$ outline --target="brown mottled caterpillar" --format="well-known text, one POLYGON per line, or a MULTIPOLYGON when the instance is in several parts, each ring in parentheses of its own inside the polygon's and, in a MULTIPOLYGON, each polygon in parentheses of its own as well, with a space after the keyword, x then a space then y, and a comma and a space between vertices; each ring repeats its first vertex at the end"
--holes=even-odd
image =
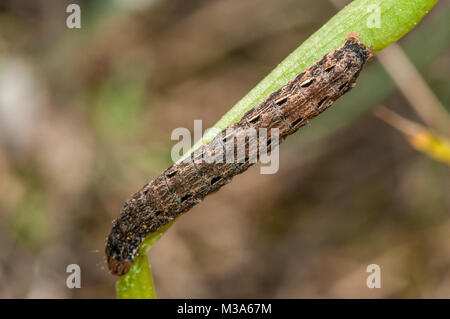
MULTIPOLYGON (((149 233, 154 232, 201 201, 207 196, 231 181, 234 176, 247 170, 253 163, 248 160, 257 151, 249 147, 249 139, 245 139, 245 130, 251 128, 266 128, 269 133, 274 128, 279 130, 279 143, 326 109, 337 99, 352 88, 362 68, 371 55, 371 51, 359 41, 357 34, 350 34, 345 42, 341 47, 325 56, 277 91, 269 95, 262 103, 245 113, 242 119, 217 135, 214 140, 202 146, 186 160, 174 164, 132 196, 123 206, 107 240, 106 251, 108 266, 112 274, 121 275, 127 273, 141 243, 149 233), (234 153, 237 160, 231 163, 217 162, 209 163, 205 161, 198 162, 195 157, 214 153, 218 149, 227 147, 243 136, 245 143, 245 154, 240 157, 234 148, 234 153)), ((267 142, 267 152, 274 146, 269 135, 267 142)))

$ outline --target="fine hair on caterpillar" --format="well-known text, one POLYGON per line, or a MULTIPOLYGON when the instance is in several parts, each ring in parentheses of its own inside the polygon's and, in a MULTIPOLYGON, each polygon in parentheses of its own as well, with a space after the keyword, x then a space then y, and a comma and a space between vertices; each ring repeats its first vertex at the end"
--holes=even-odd
POLYGON ((113 225, 111 232, 107 239, 106 254, 109 269, 115 276, 127 273, 138 251, 139 246, 148 234, 156 231, 200 202, 207 196, 229 183, 234 176, 245 171, 256 162, 255 159, 260 158, 273 149, 287 137, 331 106, 333 102, 352 88, 363 67, 372 54, 359 40, 355 33, 349 35, 342 46, 326 55, 277 91, 273 92, 262 102, 245 113, 241 119, 216 135, 214 139, 198 148, 184 159, 177 162, 168 168, 159 176, 150 182, 126 201, 113 225), (226 154, 233 155, 233 160, 216 161, 215 157, 224 159, 226 154), (259 133, 261 128, 268 135, 265 139, 259 133), (262 149, 251 145, 262 145, 266 146, 262 149), (239 150, 235 145, 244 145, 239 150))

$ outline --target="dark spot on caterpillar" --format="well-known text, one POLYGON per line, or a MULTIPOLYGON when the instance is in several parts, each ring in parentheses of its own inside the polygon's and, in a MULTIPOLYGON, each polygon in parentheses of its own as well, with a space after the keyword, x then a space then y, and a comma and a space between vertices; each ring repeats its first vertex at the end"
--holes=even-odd
POLYGON ((203 158, 204 154, 202 153, 198 154, 200 155, 195 156, 194 160, 197 161, 198 161, 203 158))
POLYGON ((318 102, 317 107, 317 108, 321 108, 320 107, 328 98, 328 96, 326 96, 318 102))
POLYGON ((291 123, 292 127, 294 127, 298 124, 303 120, 303 117, 301 117, 299 118, 293 122, 291 123))
POLYGON ((304 87, 302 88, 308 87, 314 82, 314 78, 310 78, 304 81, 305 82, 300 83, 300 87, 304 87))
MULTIPOLYGON (((318 62, 315 63, 315 65, 322 67, 327 61, 328 60, 326 54, 325 56, 321 58, 318 62)), ((315 72, 318 70, 313 71, 315 72)))
MULTIPOLYGON (((350 35, 341 47, 326 55, 277 91, 272 93, 261 103, 245 113, 242 118, 231 126, 234 132, 224 137, 227 132, 225 128, 218 137, 244 140, 245 152, 245 163, 208 163, 200 160, 207 154, 213 154, 218 142, 213 140, 192 153, 189 160, 175 163, 161 175, 145 186, 123 205, 108 237, 105 251, 109 268, 113 274, 120 275, 127 273, 139 249, 140 244, 148 234, 156 231, 226 184, 231 181, 234 176, 243 172, 255 163, 248 159, 253 157, 250 146, 250 139, 244 133, 249 126, 256 130, 274 128, 279 129, 279 138, 277 144, 281 143, 285 138, 299 129, 302 123, 306 123, 325 110, 334 101, 346 92, 345 88, 353 87, 359 74, 371 53, 358 39, 355 35, 350 35), (308 86, 309 90, 298 90, 308 86), (168 179, 176 175, 177 178, 172 178, 168 184, 168 179)), ((257 136, 255 141, 259 144, 261 136, 257 136)), ((264 142, 272 146, 272 139, 264 142)))
POLYGON ((188 194, 186 195, 181 198, 181 202, 183 202, 192 197, 192 195, 190 194, 188 194))
POLYGON ((215 176, 217 177, 213 177, 211 180, 211 185, 215 184, 217 182, 223 178, 220 176, 215 176))
POLYGON ((343 84, 339 86, 338 91, 341 91, 347 84, 348 83, 343 83, 343 84))
POLYGON ((250 119, 249 120, 250 123, 254 123, 254 122, 258 121, 259 117, 260 119, 260 114, 257 114, 257 115, 250 119))
POLYGON ((166 175, 169 179, 170 178, 176 175, 178 172, 176 169, 175 171, 171 172, 166 175))
POLYGON ((275 101, 275 104, 279 105, 279 106, 283 104, 287 101, 288 97, 289 96, 285 96, 281 98, 279 98, 279 99, 275 101))

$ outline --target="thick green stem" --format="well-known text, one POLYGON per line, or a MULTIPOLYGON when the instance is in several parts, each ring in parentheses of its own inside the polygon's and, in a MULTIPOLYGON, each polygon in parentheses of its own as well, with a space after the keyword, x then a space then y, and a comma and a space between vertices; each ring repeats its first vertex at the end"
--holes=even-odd
MULTIPOLYGON (((240 120, 244 113, 263 101, 269 94, 277 90, 320 58, 327 53, 337 48, 345 41, 346 35, 352 32, 358 33, 362 42, 367 46, 372 46, 375 53, 385 48, 399 39, 416 25, 439 0, 355 0, 339 12, 286 58, 277 67, 250 91, 217 122, 213 127, 221 130, 240 120)), ((146 252, 151 246, 170 226, 170 224, 149 235, 141 246, 139 252, 140 256, 136 259, 129 272, 120 278, 117 284, 117 294, 119 298, 155 298, 152 278, 146 258, 146 252)), ((198 143, 205 143, 214 138, 213 134, 208 134, 198 143)))

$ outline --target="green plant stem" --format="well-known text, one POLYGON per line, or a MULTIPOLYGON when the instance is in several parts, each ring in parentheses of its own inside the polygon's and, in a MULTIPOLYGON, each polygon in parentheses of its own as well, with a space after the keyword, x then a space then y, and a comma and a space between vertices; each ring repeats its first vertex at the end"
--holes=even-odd
POLYGON ((127 275, 121 277, 121 279, 117 282, 116 286, 117 296, 121 299, 156 299, 156 293, 154 288, 154 284, 149 263, 148 263, 147 255, 136 257, 132 268, 127 275))
MULTIPOLYGON (((359 33, 361 42, 368 46, 372 46, 375 53, 385 48, 398 40, 417 25, 417 24, 439 0, 355 0, 343 9, 332 18, 286 58, 233 107, 214 125, 215 129, 222 130, 241 119, 244 113, 260 103, 271 93, 277 90, 320 58, 327 53, 337 48, 344 42, 347 35, 352 32, 359 33), (376 13, 380 12, 380 28, 371 27, 368 21, 375 18, 376 13)), ((119 298, 155 298, 155 293, 151 273, 146 260, 146 253, 150 246, 170 227, 170 223, 156 232, 148 235, 139 250, 139 254, 128 273, 120 278, 117 284, 117 294, 119 298)), ((210 135, 206 134, 200 142, 192 148, 195 149, 199 144, 209 142, 214 136, 213 129, 210 135)))
POLYGON ((116 284, 116 293, 118 298, 123 299, 156 299, 156 294, 152 276, 146 253, 150 248, 174 222, 170 222, 155 232, 150 234, 140 246, 138 255, 136 256, 133 264, 129 271, 126 275, 120 277, 116 284))

